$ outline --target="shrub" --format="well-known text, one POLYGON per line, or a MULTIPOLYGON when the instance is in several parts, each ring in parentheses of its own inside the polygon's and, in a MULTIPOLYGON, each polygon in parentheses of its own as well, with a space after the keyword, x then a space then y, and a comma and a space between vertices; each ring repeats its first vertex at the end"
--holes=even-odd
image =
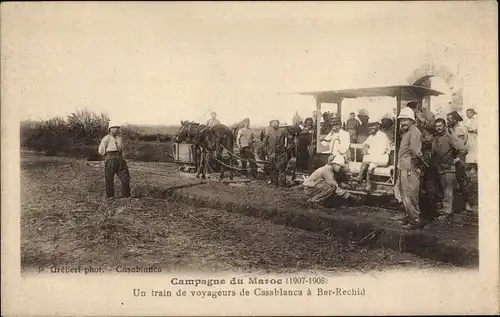
POLYGON ((36 122, 30 121, 21 124, 21 147, 41 152, 47 155, 55 155, 59 152, 64 151, 72 152, 75 146, 90 145, 97 145, 100 139, 107 131, 109 121, 109 117, 105 114, 97 114, 88 110, 77 111, 68 116, 66 119, 60 116, 36 122))
POLYGON ((99 139, 108 132, 108 125, 110 120, 108 115, 103 113, 99 114, 89 110, 78 110, 68 116, 67 123, 68 129, 73 135, 74 144, 81 144, 88 145, 95 144, 95 141, 99 139))
POLYGON ((29 124, 24 126, 21 130, 21 146, 37 151, 41 151, 46 155, 55 155, 59 148, 70 145, 70 141, 68 138, 70 134, 65 120, 61 117, 57 117, 45 120, 37 124, 29 124))
MULTIPOLYGON (((98 114, 89 110, 77 110, 65 118, 59 116, 46 120, 21 122, 21 147, 43 153, 46 155, 56 155, 60 152, 71 156, 86 157, 93 160, 98 159, 97 148, 101 138, 108 132, 109 118, 106 114, 98 114)), ((162 127, 130 125, 126 125, 121 127, 121 133, 125 139, 134 141, 135 140, 146 142, 171 142, 172 136, 166 133, 166 129, 162 127)), ((157 161, 164 159, 165 154, 158 153, 154 156, 150 149, 146 147, 147 150, 141 151, 139 156, 147 160, 157 161)), ((170 130, 175 131, 172 127, 170 130)))
POLYGON ((168 142, 172 140, 172 136, 167 134, 160 134, 159 137, 158 136, 160 142, 168 142))

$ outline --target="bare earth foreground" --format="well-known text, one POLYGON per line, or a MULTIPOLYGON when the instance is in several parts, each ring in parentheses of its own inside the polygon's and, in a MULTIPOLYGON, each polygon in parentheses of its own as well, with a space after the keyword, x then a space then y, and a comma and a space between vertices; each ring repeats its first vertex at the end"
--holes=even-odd
MULTIPOLYGON (((274 224, 272 222, 222 210, 200 208, 150 197, 119 199, 107 201, 103 198, 104 186, 102 163, 65 158, 49 158, 23 153, 21 165, 21 227, 22 233, 21 250, 23 270, 36 270, 40 267, 90 265, 108 267, 141 265, 147 267, 154 265, 164 271, 219 271, 269 272, 326 271, 333 272, 379 270, 391 268, 452 268, 450 265, 386 249, 367 249, 354 241, 341 243, 331 236, 274 224)), ((161 173, 151 171, 156 163, 141 163, 129 162, 133 185, 164 183, 169 186, 176 184, 190 184, 187 179, 179 179, 176 165, 167 163, 161 173)))

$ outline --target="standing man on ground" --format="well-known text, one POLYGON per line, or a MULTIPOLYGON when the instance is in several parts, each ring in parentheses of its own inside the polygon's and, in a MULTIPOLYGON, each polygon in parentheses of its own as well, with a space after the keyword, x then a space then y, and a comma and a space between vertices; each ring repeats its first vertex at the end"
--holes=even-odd
POLYGON ((114 176, 116 173, 122 184, 122 197, 125 198, 130 197, 130 177, 128 167, 126 162, 124 159, 124 147, 122 138, 118 135, 120 127, 118 124, 110 122, 108 130, 109 132, 101 141, 98 149, 99 155, 104 156, 105 158, 105 172, 106 194, 108 199, 114 199, 114 176))
POLYGON ((474 174, 477 173, 477 141, 478 131, 477 114, 474 109, 470 108, 466 112, 467 119, 464 125, 468 131, 467 141, 466 145, 468 152, 466 159, 466 163, 471 169, 474 174))
POLYGON ((210 128, 211 128, 216 125, 220 125, 222 123, 217 119, 217 115, 216 112, 212 111, 210 115, 211 115, 211 118, 208 120, 206 125, 210 128))
MULTIPOLYGON (((435 117, 428 107, 424 106, 424 103, 419 109, 420 101, 409 101, 406 105, 414 111, 416 121, 416 125, 422 135, 422 150, 424 161, 426 162, 426 166, 422 166, 422 175, 420 191, 422 195, 426 197, 425 201, 427 206, 426 210, 433 212, 437 203, 437 185, 439 182, 437 173, 431 161, 431 151, 435 130, 435 117)), ((429 218, 433 217, 430 212, 425 215, 429 218)))
MULTIPOLYGON (((457 181, 459 185, 462 196, 464 200, 464 207, 465 211, 469 212, 473 211, 469 201, 468 188, 468 177, 466 172, 465 157, 455 163, 457 181)), ((448 125, 448 132, 458 139, 466 146, 467 142, 468 132, 466 128, 463 124, 463 120, 456 110, 447 115, 448 125)))
POLYGON ((454 186, 456 181, 455 168, 455 163, 467 154, 467 151, 463 143, 453 135, 448 133, 446 130, 446 123, 444 119, 438 118, 435 122, 436 135, 435 136, 432 145, 432 161, 438 174, 442 195, 442 206, 441 210, 438 210, 439 214, 438 220, 446 220, 451 216, 453 212, 454 186))
POLYGON ((286 174, 285 176, 287 161, 287 135, 284 129, 280 129, 278 119, 270 121, 271 128, 268 132, 264 137, 264 143, 266 146, 267 152, 267 156, 270 162, 270 170, 271 182, 277 186, 286 186, 286 174))
MULTIPOLYGON (((426 162, 430 163, 430 154, 435 131, 435 115, 427 108, 422 105, 421 110, 418 109, 419 101, 409 101, 406 105, 414 111, 417 127, 420 131, 422 135, 422 153, 426 162)), ((436 172, 430 164, 428 163, 429 167, 423 170, 423 184, 422 193, 426 194, 426 193, 430 194, 430 199, 435 199, 436 185, 436 172)))
POLYGON ((243 121, 243 127, 238 131, 237 136, 236 142, 238 147, 241 158, 246 159, 246 160, 242 160, 242 168, 246 170, 247 166, 247 160, 251 169, 251 178, 257 178, 257 167, 255 161, 254 146, 253 148, 254 135, 253 131, 249 127, 250 121, 247 117, 243 121))
MULTIPOLYGON (((405 107, 401 111, 398 118, 401 129, 403 133, 398 153, 398 173, 394 190, 395 197, 399 204, 403 205, 405 212, 405 216, 399 218, 403 228, 409 230, 421 228, 425 225, 421 217, 419 204, 421 165, 423 161, 421 133, 416 124, 413 110, 409 107, 405 107)), ((397 220, 396 216, 391 220, 397 220)))

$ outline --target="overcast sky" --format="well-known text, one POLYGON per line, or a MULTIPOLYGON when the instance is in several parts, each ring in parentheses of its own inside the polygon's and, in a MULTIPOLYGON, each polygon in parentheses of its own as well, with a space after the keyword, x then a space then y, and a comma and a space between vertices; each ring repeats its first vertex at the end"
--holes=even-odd
MULTIPOLYGON (((303 116, 310 116, 315 106, 313 98, 278 93, 341 88, 403 84, 412 71, 430 59, 447 65, 459 72, 466 82, 465 99, 466 104, 480 104, 491 98, 488 86, 484 74, 497 68, 497 39, 496 4, 459 2, 447 3, 428 2, 414 3, 186 3, 147 3, 125 2, 117 3, 2 3, 2 53, 4 65, 2 72, 4 99, 8 106, 19 107, 20 119, 35 119, 67 114, 76 109, 87 108, 108 113, 112 118, 124 123, 149 124, 176 124, 183 119, 206 121, 209 111, 216 110, 222 123, 231 124, 247 116, 258 126, 274 118, 290 122, 296 110, 303 116)), ((363 104, 358 101, 351 104, 353 109, 363 104)))

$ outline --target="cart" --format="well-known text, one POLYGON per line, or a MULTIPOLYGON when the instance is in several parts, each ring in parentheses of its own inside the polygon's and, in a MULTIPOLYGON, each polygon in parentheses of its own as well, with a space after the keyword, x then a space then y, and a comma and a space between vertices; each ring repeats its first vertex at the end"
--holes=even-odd
POLYGON ((195 164, 195 147, 193 144, 185 143, 174 143, 172 146, 172 151, 174 159, 174 162, 180 164, 179 170, 183 172, 195 172, 196 167, 195 164))
MULTIPOLYGON (((335 104, 337 109, 337 115, 341 117, 342 111, 342 100, 352 98, 391 97, 395 98, 396 108, 396 115, 398 115, 403 106, 409 101, 419 101, 419 107, 421 107, 422 101, 425 97, 442 95, 441 92, 425 87, 413 85, 402 85, 398 86, 374 87, 369 88, 349 89, 294 93, 294 94, 314 96, 316 103, 316 113, 318 117, 316 118, 316 137, 308 158, 308 162, 299 162, 303 166, 308 166, 308 171, 299 179, 303 179, 309 174, 317 168, 327 163, 329 155, 328 147, 321 144, 321 141, 329 131, 322 130, 319 116, 323 103, 335 104)), ((397 169, 397 162, 396 155, 400 140, 399 125, 394 121, 394 127, 395 144, 391 149, 389 165, 385 167, 379 167, 375 169, 371 177, 372 189, 369 194, 379 196, 386 195, 393 195, 397 169)), ((350 154, 347 158, 347 162, 342 169, 347 179, 342 183, 342 187, 352 193, 361 194, 368 194, 365 187, 350 181, 353 175, 358 174, 361 166, 360 153, 363 147, 363 144, 350 144, 350 154)))

